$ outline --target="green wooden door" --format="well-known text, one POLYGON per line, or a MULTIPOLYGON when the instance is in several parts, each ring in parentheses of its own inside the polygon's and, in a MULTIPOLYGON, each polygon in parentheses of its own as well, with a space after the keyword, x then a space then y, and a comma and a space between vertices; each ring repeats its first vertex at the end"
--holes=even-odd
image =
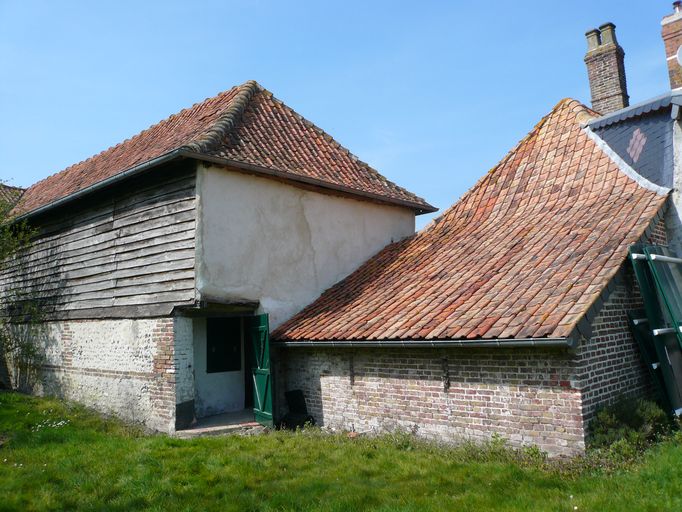
POLYGON ((266 426, 273 426, 272 385, 270 358, 268 315, 264 314, 251 317, 250 328, 251 343, 253 354, 253 364, 252 371, 253 383, 254 411, 255 420, 260 423, 266 426))

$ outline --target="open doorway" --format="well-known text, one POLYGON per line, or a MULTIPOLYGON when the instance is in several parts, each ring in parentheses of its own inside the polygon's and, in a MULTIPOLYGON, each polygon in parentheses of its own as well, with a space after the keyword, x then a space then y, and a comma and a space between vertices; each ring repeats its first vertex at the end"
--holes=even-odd
POLYGON ((226 422, 232 421, 237 422, 257 421, 263 424, 272 425, 272 392, 271 385, 267 315, 245 315, 241 316, 211 316, 193 319, 195 414, 197 420, 221 416, 220 420, 226 422))
POLYGON ((243 317, 218 317, 198 318, 194 320, 194 368, 195 390, 195 414, 198 419, 230 412, 242 411, 252 406, 252 401, 248 404, 246 379, 248 374, 247 347, 243 317))

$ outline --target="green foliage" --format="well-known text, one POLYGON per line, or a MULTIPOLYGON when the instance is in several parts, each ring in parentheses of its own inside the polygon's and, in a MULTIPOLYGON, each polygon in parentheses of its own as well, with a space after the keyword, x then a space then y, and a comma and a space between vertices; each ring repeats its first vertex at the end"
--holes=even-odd
POLYGON ((14 202, 4 199, 0 195, 0 262, 5 263, 30 245, 31 239, 34 233, 26 221, 16 222, 12 216, 11 211, 14 206, 14 202))
POLYGON ((663 441, 676 444, 682 444, 682 437, 675 431, 674 424, 659 405, 650 400, 622 398, 615 403, 598 410, 590 425, 590 433, 588 449, 584 455, 559 462, 550 461, 553 470, 569 478, 587 474, 609 474, 630 469, 637 466, 653 444, 663 441))
MULTIPOLYGON (((0 384, 11 388, 30 389, 37 378, 42 360, 42 352, 38 347, 37 341, 41 325, 42 308, 35 296, 35 290, 27 286, 11 286, 6 284, 0 291, 0 384)), ((10 266, 16 267, 18 272, 26 263, 24 255, 30 248, 35 232, 25 221, 16 221, 11 214, 14 203, 5 199, 0 199, 0 273, 10 266)))
POLYGON ((627 453, 633 449, 642 448, 661 437, 670 434, 672 427, 672 422, 660 406, 653 401, 642 399, 634 399, 622 398, 612 405, 600 409, 596 414, 590 425, 590 446, 594 448, 611 450, 615 452, 627 453))
POLYGON ((43 330, 42 326, 36 321, 34 316, 31 321, 17 324, 4 320, 0 320, 0 383, 4 382, 5 386, 11 389, 31 390, 39 378, 41 364, 44 360, 44 354, 38 342, 43 330))

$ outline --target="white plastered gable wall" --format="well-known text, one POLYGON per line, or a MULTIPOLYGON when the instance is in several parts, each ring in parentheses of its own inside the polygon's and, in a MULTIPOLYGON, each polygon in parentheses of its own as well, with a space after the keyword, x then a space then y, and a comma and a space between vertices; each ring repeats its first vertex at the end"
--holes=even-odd
POLYGON ((227 170, 216 166, 199 164, 197 171, 198 227, 196 233, 196 277, 197 299, 224 302, 254 301, 259 303, 261 312, 269 313, 271 329, 278 326, 314 300, 325 290, 348 275, 385 246, 413 234, 415 229, 415 212, 407 208, 380 204, 311 191, 271 179, 227 170))
MULTIPOLYGON (((195 243, 196 300, 226 304, 250 302, 259 304, 258 313, 268 313, 271 330, 281 324, 317 298, 324 291, 348 275, 387 245, 413 234, 415 229, 414 210, 316 192, 271 179, 228 170, 217 166, 197 164, 196 193, 197 225, 195 243)), ((241 409, 243 401, 243 372, 206 373, 206 318, 175 317, 176 404, 191 403, 197 417, 241 409)))

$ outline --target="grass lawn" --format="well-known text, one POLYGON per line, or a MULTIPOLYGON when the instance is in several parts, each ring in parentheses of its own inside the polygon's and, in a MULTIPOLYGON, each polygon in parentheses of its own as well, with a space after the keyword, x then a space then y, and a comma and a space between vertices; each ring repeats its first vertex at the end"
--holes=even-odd
POLYGON ((54 400, 0 392, 0 510, 241 510, 377 510, 426 511, 430 510, 583 511, 682 511, 682 443, 672 440, 657 445, 629 470, 604 475, 593 469, 579 475, 543 468, 541 464, 513 462, 507 450, 475 450, 470 447, 444 449, 416 441, 405 435, 373 439, 328 435, 313 431, 306 433, 277 432, 257 437, 226 437, 185 440, 143 435, 116 421, 106 420, 80 407, 54 400))

